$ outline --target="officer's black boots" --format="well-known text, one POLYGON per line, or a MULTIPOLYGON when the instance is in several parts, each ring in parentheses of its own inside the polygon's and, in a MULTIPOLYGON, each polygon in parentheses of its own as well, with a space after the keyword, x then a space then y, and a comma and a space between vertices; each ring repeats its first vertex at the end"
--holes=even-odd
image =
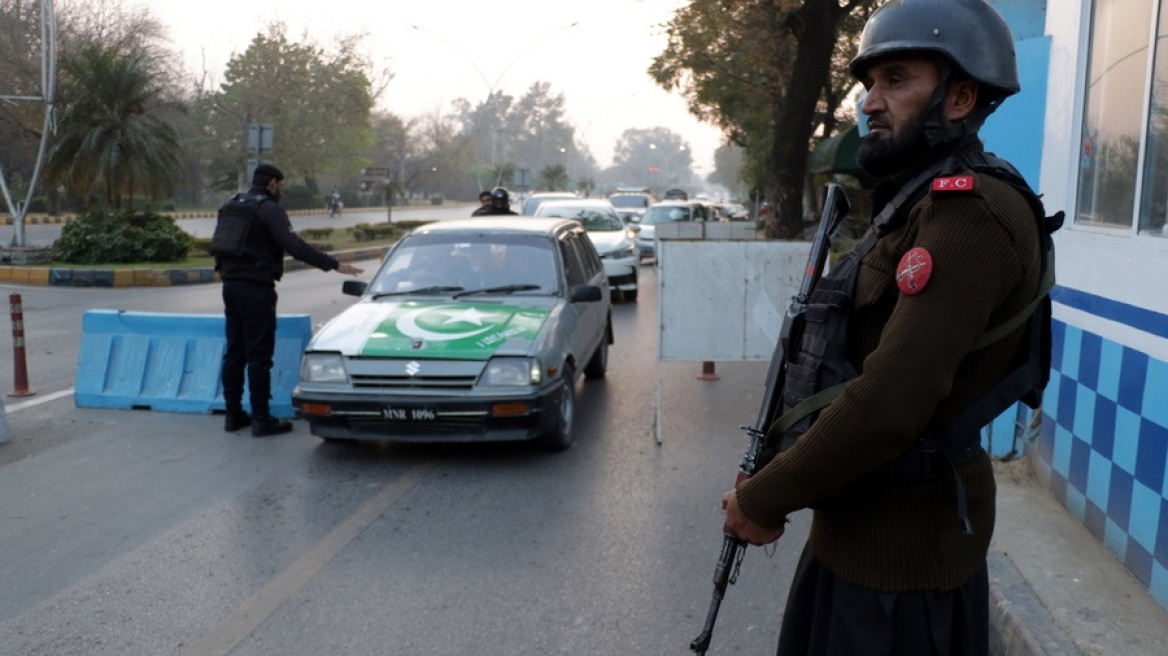
POLYGON ((262 437, 276 435, 286 433, 292 431, 293 425, 288 421, 269 416, 260 418, 257 416, 252 418, 251 427, 253 437, 262 437))
POLYGON ((229 410, 225 413, 224 430, 227 432, 233 432, 246 427, 252 424, 252 417, 241 409, 235 411, 229 410))

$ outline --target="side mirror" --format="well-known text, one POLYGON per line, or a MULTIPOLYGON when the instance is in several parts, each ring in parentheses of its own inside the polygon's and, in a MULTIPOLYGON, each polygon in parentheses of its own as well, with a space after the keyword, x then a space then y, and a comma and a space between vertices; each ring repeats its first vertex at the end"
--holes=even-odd
POLYGON ((342 294, 359 297, 364 294, 368 286, 366 282, 355 280, 344 280, 342 288, 342 294))
POLYGON ((580 285, 572 288, 570 298, 570 302, 574 303, 583 302, 598 302, 602 300, 602 293, 600 287, 595 285, 580 285))

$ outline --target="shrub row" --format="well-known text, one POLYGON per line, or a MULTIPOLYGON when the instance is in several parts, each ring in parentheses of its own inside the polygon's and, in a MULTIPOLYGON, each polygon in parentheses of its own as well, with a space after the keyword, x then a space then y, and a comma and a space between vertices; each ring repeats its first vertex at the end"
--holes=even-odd
POLYGON ((75 220, 63 226, 60 237, 53 243, 52 256, 54 260, 76 264, 132 263, 141 262, 173 262, 185 259, 193 246, 194 239, 178 226, 172 218, 149 212, 91 210, 84 213, 75 220))

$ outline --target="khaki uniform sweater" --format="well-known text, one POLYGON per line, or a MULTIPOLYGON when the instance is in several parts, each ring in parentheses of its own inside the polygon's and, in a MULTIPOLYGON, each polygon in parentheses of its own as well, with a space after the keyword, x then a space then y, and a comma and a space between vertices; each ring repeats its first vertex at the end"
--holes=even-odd
POLYGON ((860 374, 791 449, 780 454, 738 489, 740 507, 751 520, 765 527, 778 527, 789 513, 814 506, 810 545, 813 553, 835 574, 850 583, 878 590, 947 590, 961 586, 984 562, 994 525, 995 485, 990 459, 983 451, 957 469, 967 493, 974 536, 964 535, 958 520, 955 484, 949 467, 928 481, 902 478, 875 471, 912 447, 921 436, 956 416, 1013 368, 1026 327, 972 354, 969 349, 983 332, 1012 318, 1035 297, 1039 285, 1040 253, 1037 222, 1021 193, 999 180, 977 173, 973 191, 931 191, 912 208, 905 223, 882 238, 861 263, 849 326, 847 353, 860 374), (918 246, 932 254, 933 273, 924 290, 915 295, 901 294, 894 279, 903 253, 918 246))

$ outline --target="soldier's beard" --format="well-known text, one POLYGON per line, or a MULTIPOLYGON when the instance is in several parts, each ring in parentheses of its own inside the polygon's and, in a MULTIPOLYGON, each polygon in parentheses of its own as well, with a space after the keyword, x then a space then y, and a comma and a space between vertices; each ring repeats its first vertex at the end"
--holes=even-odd
POLYGON ((872 132, 864 137, 858 150, 857 157, 860 166, 873 177, 880 178, 887 177, 917 164, 926 156, 929 149, 925 134, 923 111, 914 117, 889 138, 883 134, 872 132))

